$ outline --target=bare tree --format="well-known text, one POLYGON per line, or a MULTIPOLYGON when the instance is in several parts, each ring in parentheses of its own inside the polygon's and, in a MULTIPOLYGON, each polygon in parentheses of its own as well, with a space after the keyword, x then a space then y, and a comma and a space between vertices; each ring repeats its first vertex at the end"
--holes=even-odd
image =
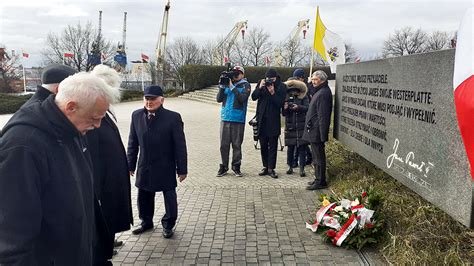
POLYGON ((243 42, 238 42, 233 45, 231 51, 231 62, 235 65, 247 66, 249 63, 249 56, 248 45, 247 45, 242 41, 243 42))
POLYGON ((424 52, 427 39, 427 34, 421 29, 414 29, 410 27, 406 27, 402 29, 396 30, 394 34, 389 35, 388 39, 384 41, 383 50, 382 52, 384 57, 392 57, 418 53, 424 52))
POLYGON ((310 50, 306 49, 305 48, 302 44, 300 39, 295 39, 297 40, 290 40, 285 43, 281 49, 282 53, 283 64, 286 66, 290 67, 299 66, 303 64, 304 64, 304 59, 310 56, 310 50))
POLYGON ((323 66, 327 65, 327 64, 320 54, 316 52, 312 46, 305 46, 304 49, 305 53, 309 55, 307 56, 302 60, 301 65, 309 67, 311 64, 311 55, 313 58, 313 66, 323 66))
POLYGON ((14 91, 12 87, 12 82, 15 80, 19 80, 21 76, 19 71, 20 65, 18 64, 19 60, 19 55, 13 55, 15 54, 10 55, 5 51, 5 47, 0 47, 0 92, 9 93, 14 91))
POLYGON ((446 49, 449 47, 450 43, 450 39, 447 32, 437 31, 435 31, 431 33, 427 39, 426 46, 426 51, 435 51, 439 50, 446 49))
POLYGON ((210 40, 207 41, 201 46, 202 64, 212 65, 213 63, 213 52, 216 46, 216 42, 214 42, 210 40))
POLYGON ((269 40, 270 34, 266 32, 261 28, 254 28, 249 31, 246 45, 249 53, 249 64, 256 66, 264 60, 265 56, 269 55, 272 50, 272 46, 269 40))
POLYGON ((345 62, 347 63, 351 63, 355 61, 358 56, 356 51, 352 44, 350 42, 346 42, 345 45, 345 62))
POLYGON ((170 71, 175 78, 181 81, 181 78, 178 71, 180 67, 190 64, 203 64, 203 58, 201 54, 201 49, 195 41, 189 37, 181 37, 176 39, 173 43, 171 43, 167 49, 167 62, 170 68, 170 71))
POLYGON ((84 70, 89 71, 93 65, 89 62, 88 57, 92 49, 92 44, 96 41, 100 50, 106 57, 103 63, 110 64, 112 61, 112 56, 114 53, 115 49, 110 42, 101 37, 97 38, 97 31, 89 21, 84 27, 79 23, 76 25, 68 25, 60 35, 52 32, 49 33, 46 39, 46 48, 41 52, 44 58, 46 63, 61 63, 63 62, 70 65, 80 71, 84 70), (73 57, 66 57, 63 55, 67 52, 73 54, 73 57))

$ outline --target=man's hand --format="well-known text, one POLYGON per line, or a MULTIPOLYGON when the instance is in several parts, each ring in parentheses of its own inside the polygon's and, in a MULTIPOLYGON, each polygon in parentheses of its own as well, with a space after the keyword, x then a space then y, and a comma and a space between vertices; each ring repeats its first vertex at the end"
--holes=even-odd
POLYGON ((261 88, 263 84, 264 86, 265 83, 265 79, 261 79, 258 86, 259 87, 261 88))
POLYGON ((285 110, 288 109, 289 105, 288 107, 288 102, 285 101, 284 104, 284 108, 285 110))
POLYGON ((129 171, 129 175, 132 176, 134 176, 134 171, 129 171))
POLYGON ((234 87, 233 86, 232 80, 229 78, 229 86, 228 84, 229 88, 230 88, 234 87))
POLYGON ((273 84, 267 87, 268 91, 270 94, 270 95, 274 95, 275 93, 275 89, 273 84))
POLYGON ((186 179, 187 175, 178 175, 179 181, 180 182, 184 181, 186 179))
POLYGON ((290 107, 291 110, 298 110, 299 108, 300 107, 296 104, 292 104, 290 107))

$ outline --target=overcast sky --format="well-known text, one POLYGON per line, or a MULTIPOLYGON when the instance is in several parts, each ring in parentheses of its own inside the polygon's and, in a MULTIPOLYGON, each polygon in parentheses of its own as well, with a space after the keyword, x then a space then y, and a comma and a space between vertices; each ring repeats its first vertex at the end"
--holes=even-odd
MULTIPOLYGON (((168 44, 178 37, 189 36, 199 43, 225 36, 238 21, 248 20, 248 30, 258 26, 270 33, 272 42, 279 42, 285 39, 300 20, 310 19, 310 29, 306 41, 312 44, 316 6, 319 5, 322 20, 328 29, 340 35, 345 40, 351 43, 362 58, 371 58, 380 53, 383 42, 394 30, 407 26, 418 27, 430 32, 436 30, 453 32, 457 30, 461 19, 467 8, 474 5, 474 0, 433 1, 427 0, 328 0, 324 1, 304 0, 171 0, 168 37, 168 44)), ((18 0, 0 0, 0 43, 6 45, 7 49, 28 52, 31 57, 25 62, 25 66, 38 66, 42 61, 41 52, 45 44, 45 38, 49 32, 60 33, 66 25, 89 22, 98 25, 98 11, 103 10, 103 21, 102 28, 103 36, 115 44, 122 39, 123 11, 127 11, 127 46, 128 60, 138 60, 141 52, 153 57, 161 25, 164 7, 167 0, 119 0, 109 1, 75 0, 61 1, 39 0, 32 1, 18 0)))

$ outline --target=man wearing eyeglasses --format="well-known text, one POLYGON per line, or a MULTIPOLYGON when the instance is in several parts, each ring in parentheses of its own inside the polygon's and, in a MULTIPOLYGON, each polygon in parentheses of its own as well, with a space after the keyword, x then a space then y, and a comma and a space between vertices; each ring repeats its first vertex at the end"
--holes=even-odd
POLYGON ((165 213, 161 220, 163 228, 163 236, 168 239, 172 236, 177 217, 177 197, 176 193, 177 179, 181 182, 187 177, 187 151, 182 119, 178 113, 163 108, 164 99, 161 87, 156 85, 152 85, 145 88, 144 93, 144 107, 133 112, 128 144, 127 154, 129 169, 131 175, 137 174, 135 184, 138 189, 138 208, 141 225, 131 232, 137 235, 153 229, 153 223, 155 192, 163 192, 165 207, 165 213), (140 151, 140 156, 137 163, 137 158, 140 151))

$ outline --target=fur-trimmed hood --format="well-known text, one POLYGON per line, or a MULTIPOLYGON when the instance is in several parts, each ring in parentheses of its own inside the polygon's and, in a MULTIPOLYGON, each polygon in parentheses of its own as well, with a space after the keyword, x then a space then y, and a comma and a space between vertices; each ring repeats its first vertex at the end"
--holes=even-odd
POLYGON ((305 83, 301 81, 297 80, 289 80, 285 82, 284 83, 288 86, 287 91, 294 90, 296 90, 296 92, 298 99, 302 99, 306 96, 308 89, 305 83))

